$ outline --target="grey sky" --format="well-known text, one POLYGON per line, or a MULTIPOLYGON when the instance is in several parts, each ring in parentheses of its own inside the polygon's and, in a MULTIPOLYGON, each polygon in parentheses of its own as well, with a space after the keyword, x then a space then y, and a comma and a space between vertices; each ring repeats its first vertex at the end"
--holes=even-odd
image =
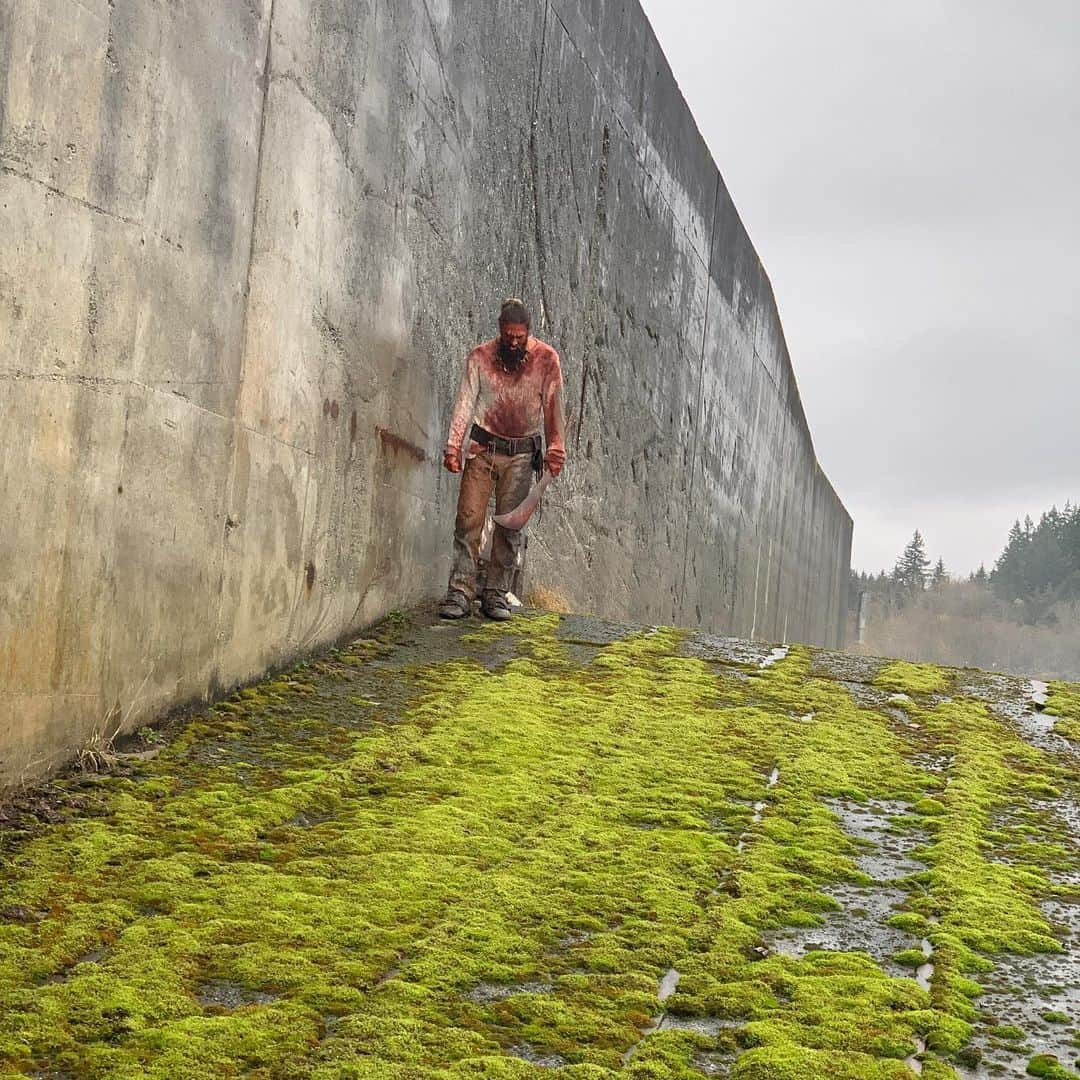
POLYGON ((916 526, 954 574, 994 562, 1014 518, 1080 499, 1080 47, 1080 0, 755 0, 642 0, 650 19, 772 281, 819 459, 855 520, 854 568, 889 568, 916 526))

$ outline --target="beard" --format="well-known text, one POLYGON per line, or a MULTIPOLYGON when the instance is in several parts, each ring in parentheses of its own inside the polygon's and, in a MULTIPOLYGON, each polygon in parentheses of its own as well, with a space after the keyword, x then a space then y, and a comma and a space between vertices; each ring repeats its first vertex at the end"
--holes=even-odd
POLYGON ((498 349, 498 355, 501 363, 505 370, 512 372, 517 371, 522 365, 525 359, 526 351, 524 347, 516 348, 500 343, 498 349))

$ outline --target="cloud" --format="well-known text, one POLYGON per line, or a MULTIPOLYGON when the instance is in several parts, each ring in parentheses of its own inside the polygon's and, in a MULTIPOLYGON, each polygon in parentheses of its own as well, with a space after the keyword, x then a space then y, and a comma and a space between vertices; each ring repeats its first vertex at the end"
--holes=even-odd
POLYGON ((649 16, 773 283, 818 457, 855 519, 855 552, 892 559, 917 525, 931 538, 940 531, 955 561, 979 562, 996 554, 1013 519, 1071 496, 1079 458, 1080 327, 1075 285, 1080 279, 1080 138, 1080 4, 1067 0, 1021 5, 1008 0, 923 0, 875 6, 849 0, 763 0, 753 5, 644 1, 649 16))

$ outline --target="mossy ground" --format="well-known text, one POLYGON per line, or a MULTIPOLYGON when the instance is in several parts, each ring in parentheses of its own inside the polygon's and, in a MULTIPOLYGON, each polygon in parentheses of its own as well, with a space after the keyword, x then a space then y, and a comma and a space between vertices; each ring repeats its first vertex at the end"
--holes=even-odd
POLYGON ((1009 953, 1059 952, 1064 946, 1039 904, 1056 890, 1049 871, 1078 866, 1074 840, 1044 802, 1074 784, 1072 770, 1029 745, 981 702, 949 696, 954 674, 926 665, 891 664, 876 675, 881 690, 906 694, 902 709, 860 705, 812 651, 799 648, 768 669, 686 655, 684 635, 664 628, 608 642, 562 640, 560 616, 537 616, 498 626, 400 628, 397 645, 369 639, 239 694, 196 720, 156 759, 98 785, 84 813, 11 847, 0 871, 0 1076, 111 1077, 447 1077, 687 1078, 710 1074, 745 1080, 890 1080, 913 1075, 906 1059, 924 1046, 924 1076, 950 1078, 977 1021, 978 981, 1009 953), (922 837, 922 871, 902 880, 907 899, 889 923, 933 946, 930 990, 885 969, 866 952, 811 951, 798 958, 771 952, 767 935, 783 927, 816 927, 830 919, 833 886, 876 887, 857 862, 864 845, 844 830, 829 801, 884 799, 910 808, 901 826, 922 837), (673 968, 680 976, 674 997, 658 1002, 659 981, 673 968))
POLYGON ((1054 731, 1073 742, 1080 743, 1080 686, 1055 681, 1051 686, 1049 695, 1043 711, 1057 718, 1054 727, 1054 731))

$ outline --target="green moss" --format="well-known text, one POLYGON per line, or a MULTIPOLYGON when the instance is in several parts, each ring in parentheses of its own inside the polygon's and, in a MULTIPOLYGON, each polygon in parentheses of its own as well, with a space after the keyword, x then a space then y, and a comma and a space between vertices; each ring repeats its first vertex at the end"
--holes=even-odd
POLYGON ((1043 711, 1049 714, 1071 721, 1080 722, 1080 684, 1056 681, 1050 684, 1049 692, 1043 711))
POLYGON ((913 948, 901 950, 893 954, 893 960, 902 966, 912 968, 917 968, 926 962, 926 957, 921 949, 913 948))
POLYGON ((1046 1054, 1035 1055, 1029 1062, 1026 1071, 1029 1075, 1045 1078, 1049 1080, 1075 1080, 1077 1073, 1061 1065, 1059 1061, 1054 1055, 1046 1054))
POLYGON ((808 1050, 789 1047, 770 1047, 763 1049, 753 1049, 740 1056, 730 1074, 732 1080, 910 1080, 911 1070, 902 1061, 881 1061, 865 1055, 846 1055, 842 1057, 832 1052, 808 1050))
MULTIPOLYGON (((0 911, 28 911, 32 917, 0 920, 0 1067, 21 1074, 45 1068, 83 1077, 517 1077, 541 1075, 522 1053, 565 1064, 542 1073, 585 1080, 695 1077, 694 1056, 719 1044, 689 1031, 645 1031, 659 1011, 658 980, 673 965, 682 979, 667 1007, 677 1014, 735 1020, 718 1042, 738 1054, 730 1074, 743 1080, 905 1079, 918 1036, 930 1046, 924 1076, 944 1080, 952 1071, 933 1054, 955 1054, 970 1036, 976 974, 999 952, 1058 947, 1037 906, 1061 839, 992 826, 997 812, 1065 780, 975 702, 910 707, 918 732, 858 704, 840 683, 813 675, 811 652, 796 646, 782 662, 748 677, 679 655, 680 633, 663 628, 600 648, 586 665, 558 639, 558 615, 481 626, 435 657, 406 670, 389 641, 424 633, 404 624, 240 692, 192 724, 138 775, 105 783, 99 816, 80 816, 24 844, 0 870, 0 911), (855 862, 862 850, 831 809, 836 800, 893 800, 913 806, 908 827, 927 829, 926 870, 907 882, 909 902, 889 923, 934 944, 934 992, 892 975, 865 953, 813 951, 798 959, 768 952, 771 931, 825 923, 837 906, 831 886, 873 886, 855 862), (917 767, 916 753, 949 753, 948 782, 917 767), (994 831, 1015 862, 989 860, 994 831)), ((925 665, 898 665, 885 678, 919 695, 941 692, 952 678, 925 665)), ((444 627, 429 640, 454 641, 444 627)), ((921 964, 917 948, 899 955, 921 964)))
POLYGON ((1005 1042, 1022 1042, 1025 1037, 1023 1030, 1013 1025, 997 1025, 992 1030, 994 1037, 1005 1042))
POLYGON ((1053 728, 1054 732, 1071 741, 1076 742, 1080 742, 1080 720, 1072 718, 1061 718, 1056 721, 1053 728))
POLYGON ((886 924, 890 926, 920 937, 924 936, 930 925, 929 921, 923 916, 913 912, 900 912, 886 919, 886 924))
POLYGON ((1048 1023, 1057 1024, 1067 1024, 1071 1021, 1069 1015, 1060 1011, 1052 1010, 1041 1013, 1042 1019, 1048 1023))
POLYGON ((1054 732, 1073 742, 1080 742, 1080 685, 1061 682, 1051 683, 1050 691, 1043 711, 1058 718, 1054 725, 1054 732))
POLYGON ((934 665, 913 663, 906 661, 895 661, 883 667, 874 680, 875 685, 894 692, 912 695, 922 695, 947 692, 953 681, 951 676, 943 669, 934 665))

